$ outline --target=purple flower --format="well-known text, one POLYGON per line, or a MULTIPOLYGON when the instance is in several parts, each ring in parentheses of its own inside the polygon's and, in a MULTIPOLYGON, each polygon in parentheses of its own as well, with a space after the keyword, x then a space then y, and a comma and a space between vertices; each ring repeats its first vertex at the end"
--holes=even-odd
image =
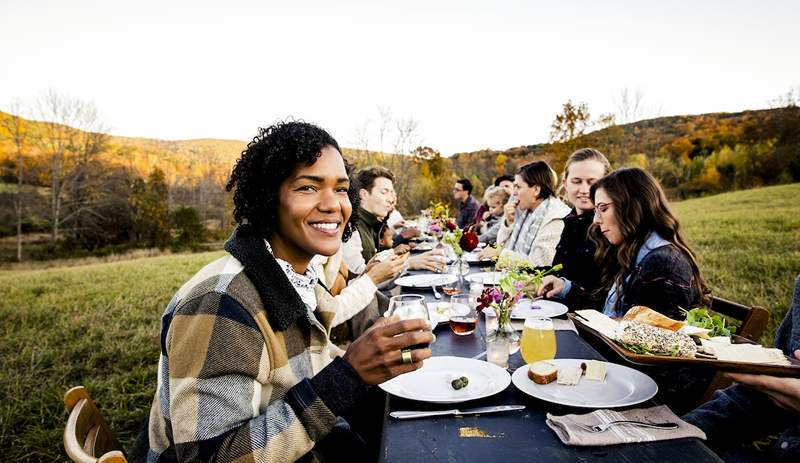
POLYGON ((491 289, 489 294, 493 301, 497 303, 498 303, 502 300, 503 296, 500 291, 496 288, 491 288, 491 289))

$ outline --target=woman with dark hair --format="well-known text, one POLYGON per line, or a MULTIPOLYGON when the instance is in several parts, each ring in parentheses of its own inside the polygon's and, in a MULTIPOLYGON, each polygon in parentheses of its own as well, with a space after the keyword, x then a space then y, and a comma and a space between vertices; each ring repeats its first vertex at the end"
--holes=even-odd
MULTIPOLYGON (((569 208, 555 196, 558 179, 556 174, 545 161, 536 161, 520 166, 514 179, 514 197, 516 204, 510 203, 505 206, 505 214, 497 238, 497 243, 503 246, 501 256, 506 255, 512 259, 525 260, 537 267, 547 266, 552 262, 563 228, 563 217, 569 212, 569 208), (517 218, 517 208, 521 212, 517 218)), ((481 258, 493 257, 499 254, 497 250, 489 248, 481 252, 481 258)))
MULTIPOLYGON (((681 235, 679 222, 670 209, 663 191, 658 183, 650 174, 639 168, 626 168, 613 172, 594 183, 590 190, 595 209, 594 224, 589 233, 596 245, 595 262, 602 265, 601 286, 609 289, 601 310, 610 317, 621 317, 631 306, 644 305, 673 318, 683 319, 680 308, 690 308, 703 300, 707 291, 694 254, 681 235)), ((583 298, 587 296, 583 290, 568 279, 548 276, 543 281, 538 294, 553 297, 583 298)))
POLYGON ((350 448, 357 439, 344 420, 367 395, 369 386, 419 368, 432 352, 428 349, 407 350, 407 346, 434 341, 426 320, 389 321, 381 319, 343 352, 329 341, 329 329, 335 314, 331 309, 333 297, 320 285, 310 262, 314 255, 332 256, 354 229, 353 204, 358 200, 349 193, 348 169, 337 143, 324 129, 302 122, 286 122, 260 130, 235 165, 226 189, 234 189, 234 216, 239 225, 225 245, 228 254, 202 269, 177 292, 163 314, 158 382, 149 422, 149 461, 282 461, 309 460, 332 440, 350 448))
MULTIPOLYGON (((610 163, 604 154, 593 148, 583 148, 572 153, 567 160, 562 178, 562 188, 569 203, 574 207, 563 219, 564 227, 552 264, 561 264, 563 268, 554 275, 569 279, 573 284, 582 288, 585 293, 593 294, 600 284, 599 266, 594 263, 595 244, 589 237, 588 233, 593 220, 594 205, 591 200, 590 187, 611 170, 610 163)), ((570 306, 571 311, 593 306, 590 300, 575 300, 570 306)))

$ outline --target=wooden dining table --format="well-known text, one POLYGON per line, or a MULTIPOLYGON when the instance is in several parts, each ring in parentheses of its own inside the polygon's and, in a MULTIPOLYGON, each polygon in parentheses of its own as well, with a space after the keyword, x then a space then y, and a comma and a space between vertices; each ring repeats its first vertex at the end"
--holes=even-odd
MULTIPOLYGON (((588 413, 592 410, 568 407, 536 399, 522 392, 512 383, 504 391, 489 397, 457 404, 434 404, 387 395, 385 406, 379 462, 467 462, 471 461, 512 463, 532 461, 627 461, 639 463, 645 461, 674 462, 718 462, 723 461, 699 439, 687 438, 655 442, 596 447, 565 446, 545 423, 546 413, 557 415, 588 413), (506 404, 525 405, 526 409, 481 415, 428 417, 410 420, 394 420, 388 412, 402 410, 440 410, 500 405, 506 404)), ((480 357, 486 350, 484 323, 480 322, 473 335, 456 336, 445 322, 434 328, 437 341, 430 346, 434 356, 480 357)), ((556 331, 557 347, 556 358, 568 358, 606 360, 602 355, 572 330, 556 331)), ((421 294, 430 302, 447 302, 447 294, 436 300, 430 288, 399 288, 401 294, 421 294)), ((518 351, 509 358, 509 371, 526 365, 518 351)), ((647 407, 657 405, 653 400, 628 408, 647 407)), ((471 272, 488 270, 479 266, 471 266, 471 272)), ((413 271, 409 274, 423 274, 427 272, 413 271)))

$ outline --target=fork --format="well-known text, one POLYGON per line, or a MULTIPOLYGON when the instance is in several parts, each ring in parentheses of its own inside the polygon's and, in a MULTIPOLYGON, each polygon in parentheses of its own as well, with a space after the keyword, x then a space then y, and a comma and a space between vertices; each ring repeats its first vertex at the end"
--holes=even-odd
POLYGON ((588 431, 598 433, 603 432, 613 426, 621 424, 628 424, 641 427, 661 429, 669 430, 676 429, 679 427, 677 423, 668 422, 660 423, 630 420, 618 420, 591 426, 580 424, 578 425, 588 431))
POLYGON ((436 299, 441 299, 442 297, 441 293, 438 292, 436 288, 436 285, 432 285, 431 287, 433 291, 433 294, 436 299))

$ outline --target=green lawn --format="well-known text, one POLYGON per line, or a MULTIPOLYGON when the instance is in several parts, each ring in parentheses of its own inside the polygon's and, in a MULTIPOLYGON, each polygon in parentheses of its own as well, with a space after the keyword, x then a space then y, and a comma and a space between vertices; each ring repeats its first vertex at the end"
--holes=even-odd
MULTIPOLYGON (((128 448, 148 413, 155 386, 160 314, 176 289, 206 263, 223 254, 219 252, 188 255, 175 255, 55 269, 0 271, 0 317, 3 321, 0 348, 0 391, 4 398, 0 410, 0 451, 3 461, 65 461, 60 436, 66 416, 62 401, 63 394, 71 385, 84 384, 98 401, 122 443, 128 448)), ((764 340, 770 343, 776 327, 789 305, 794 279, 800 268, 800 209, 794 201, 800 196, 800 183, 721 195, 674 204, 687 237, 698 252, 702 268, 715 294, 743 303, 763 305, 773 311, 773 322, 764 340)))

